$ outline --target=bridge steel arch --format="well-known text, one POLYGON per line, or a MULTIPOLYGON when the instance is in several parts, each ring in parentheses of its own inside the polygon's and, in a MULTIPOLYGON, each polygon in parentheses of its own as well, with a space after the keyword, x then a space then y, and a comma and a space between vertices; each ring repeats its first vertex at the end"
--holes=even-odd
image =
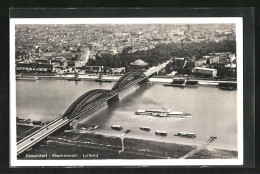
POLYGON ((107 95, 110 91, 111 90, 98 89, 94 89, 96 90, 92 90, 85 93, 76 99, 69 107, 63 115, 63 117, 74 118, 77 114, 78 113, 88 105, 90 104, 94 104, 96 102, 93 102, 107 95))
POLYGON ((122 88, 126 85, 132 82, 132 78, 136 78, 137 79, 141 77, 142 77, 143 73, 141 72, 128 72, 117 81, 113 87, 112 90, 97 89, 89 91, 85 93, 76 99, 69 107, 63 115, 62 117, 68 117, 69 119, 74 118, 77 114, 81 112, 88 107, 89 107, 96 104, 100 99, 104 98, 109 95, 112 94, 111 92, 115 91, 122 88))
POLYGON ((78 104, 71 114, 70 118, 73 118, 78 115, 77 114, 85 111, 89 108, 97 104, 100 100, 101 99, 105 98, 107 95, 108 97, 108 95, 111 90, 101 90, 97 92, 96 92, 88 97, 87 97, 78 104))
POLYGON ((144 74, 141 72, 136 72, 132 71, 134 72, 129 72, 127 73, 118 80, 115 84, 112 89, 112 91, 119 89, 123 87, 130 82, 132 82, 128 80, 132 79, 132 78, 137 76, 139 78, 144 74))

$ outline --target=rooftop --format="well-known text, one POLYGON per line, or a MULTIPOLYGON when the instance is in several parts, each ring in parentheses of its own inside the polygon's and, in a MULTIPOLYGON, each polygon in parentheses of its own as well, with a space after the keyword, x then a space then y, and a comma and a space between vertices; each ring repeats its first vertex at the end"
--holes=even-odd
POLYGON ((133 61, 135 62, 130 63, 130 65, 135 65, 142 66, 146 66, 149 64, 140 59, 137 60, 133 61))

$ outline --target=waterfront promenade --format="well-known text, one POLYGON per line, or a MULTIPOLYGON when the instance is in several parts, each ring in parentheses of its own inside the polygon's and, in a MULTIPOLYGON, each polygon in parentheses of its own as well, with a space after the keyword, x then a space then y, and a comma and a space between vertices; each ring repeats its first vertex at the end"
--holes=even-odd
MULTIPOLYGON (((73 77, 75 75, 51 75, 53 76, 47 75, 40 75, 42 76, 38 76, 38 80, 67 80, 73 77)), ((219 84, 217 83, 224 82, 237 82, 233 80, 232 81, 223 79, 224 80, 216 80, 198 79, 199 84, 201 86, 215 86, 219 84)), ((157 76, 149 78, 149 81, 155 83, 171 83, 173 78, 177 78, 179 77, 175 77, 163 76, 165 77, 160 76, 156 77, 157 76)), ((97 74, 79 74, 78 77, 80 80, 85 81, 94 81, 99 78, 99 75, 97 74)), ((123 75, 102 75, 102 79, 107 80, 114 82, 115 82, 123 75)), ((24 74, 22 76, 26 77, 30 77, 34 76, 32 74, 28 75, 29 74, 24 74)), ((197 79, 193 79, 196 80, 197 80, 197 79)), ((181 78, 183 78, 182 76, 181 78)))

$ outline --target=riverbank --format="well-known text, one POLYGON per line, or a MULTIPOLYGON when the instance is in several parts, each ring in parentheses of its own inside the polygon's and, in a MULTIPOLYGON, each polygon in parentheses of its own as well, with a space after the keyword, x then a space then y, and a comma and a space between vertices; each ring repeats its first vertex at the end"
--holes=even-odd
MULTIPOLYGON (((74 74, 67 74, 62 75, 54 74, 50 75, 44 74, 22 74, 22 77, 27 77, 29 78, 34 77, 38 77, 38 80, 44 79, 53 80, 68 80, 74 77, 74 74)), ((79 74, 77 78, 83 81, 94 81, 99 78, 99 74, 79 74)), ((102 79, 107 80, 113 81, 117 81, 121 76, 119 75, 115 76, 111 75, 102 75, 102 79)))
MULTIPOLYGON (((122 137, 115 134, 109 134, 92 131, 85 131, 72 130, 68 131, 65 131, 49 137, 47 139, 44 143, 34 147, 31 151, 25 153, 20 159, 43 159, 39 154, 46 154, 45 159, 170 159, 176 159, 184 157, 191 159, 232 159, 237 158, 237 151, 215 148, 210 146, 206 147, 197 144, 174 142, 159 140, 143 139, 131 136, 131 132, 124 136, 123 143, 124 141, 124 150, 120 153, 118 152, 122 150, 122 137), (196 150, 196 153, 189 153, 195 150, 196 150)), ((33 129, 29 125, 26 131, 25 124, 21 130, 20 125, 17 125, 18 135, 20 135, 27 131, 33 129)))
MULTIPOLYGON (((45 79, 52 80, 68 80, 74 77, 74 75, 73 74, 61 75, 57 75, 53 74, 49 75, 39 74, 22 74, 22 77, 26 77, 30 78, 36 76, 39 78, 36 80, 42 80, 40 79, 47 80, 45 79)), ((198 81, 198 85, 204 87, 202 86, 209 87, 216 87, 219 83, 228 82, 236 82, 237 81, 225 79, 218 80, 220 79, 193 79, 191 80, 196 80, 198 81)), ((177 78, 178 77, 160 76, 155 76, 153 77, 148 79, 149 82, 154 83, 171 83, 173 78, 177 78)), ((94 81, 98 79, 100 75, 96 74, 79 74, 77 78, 78 79, 84 81, 94 81)), ((102 79, 105 80, 107 80, 112 82, 116 82, 122 75, 102 75, 102 79)))

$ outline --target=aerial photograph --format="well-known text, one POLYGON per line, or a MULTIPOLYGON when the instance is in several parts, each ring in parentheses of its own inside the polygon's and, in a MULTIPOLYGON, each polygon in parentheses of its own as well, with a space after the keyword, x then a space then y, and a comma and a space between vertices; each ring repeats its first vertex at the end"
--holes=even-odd
POLYGON ((235 23, 212 23, 122 24, 15 24, 15 65, 16 117, 16 153, 18 161, 36 160, 89 160, 118 159, 122 160, 177 159, 238 159, 237 72, 237 36, 235 23))

